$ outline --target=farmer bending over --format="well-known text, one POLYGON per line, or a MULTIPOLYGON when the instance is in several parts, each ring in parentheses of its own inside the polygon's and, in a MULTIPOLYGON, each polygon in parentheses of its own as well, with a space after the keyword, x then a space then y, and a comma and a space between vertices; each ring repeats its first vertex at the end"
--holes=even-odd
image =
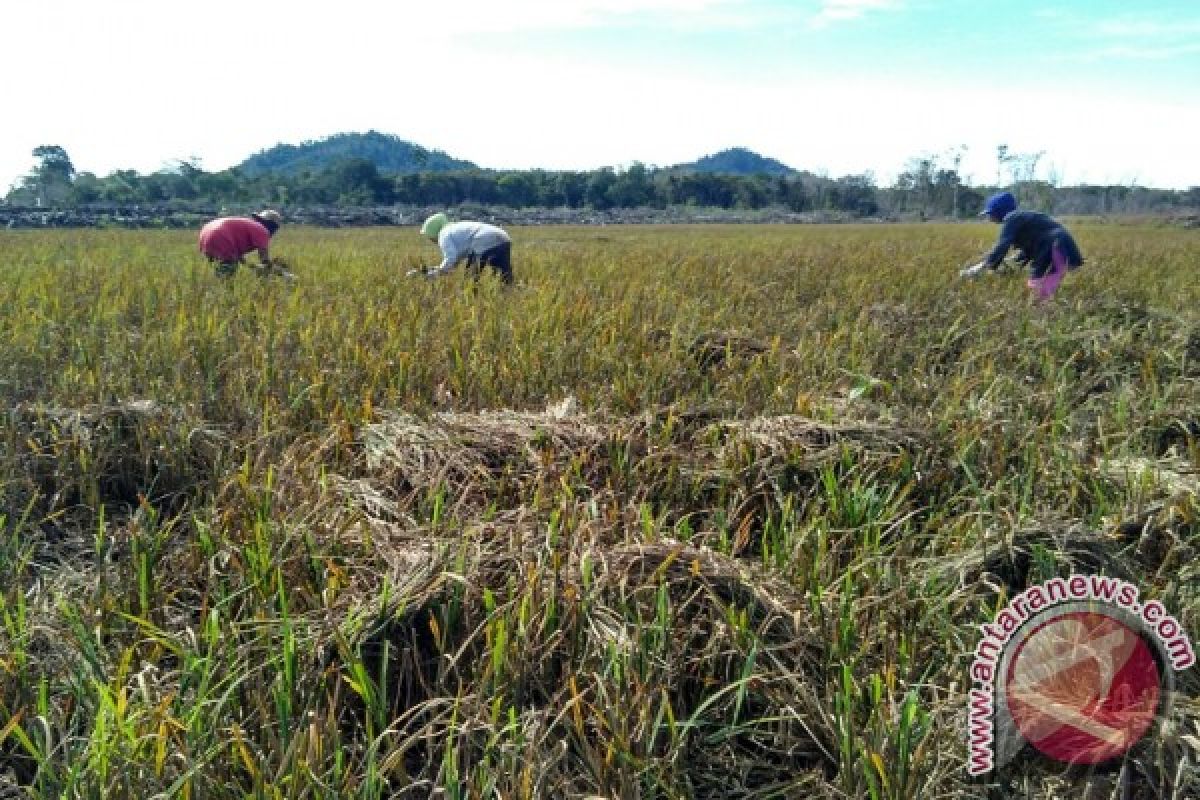
POLYGON ((420 230, 420 234, 437 243, 444 258, 439 266, 408 271, 409 276, 420 275, 435 277, 449 272, 461 261, 466 260, 468 269, 475 278, 479 278, 483 267, 488 266, 495 270, 505 284, 513 284, 511 260, 511 239, 503 229, 490 224, 472 221, 463 221, 451 223, 445 213, 437 213, 426 219, 420 230))
POLYGON ((256 249, 261 262, 260 271, 268 275, 273 269, 286 277, 291 277, 291 273, 281 267, 273 266, 269 253, 270 238, 280 229, 282 221, 280 214, 273 210, 264 210, 246 217, 222 217, 206 223, 199 233, 199 250, 215 265, 217 276, 228 277, 234 275, 239 264, 244 263, 244 257, 256 249))
POLYGON ((1058 222, 1046 214, 1030 211, 1017 211, 1017 201, 1011 193, 1003 192, 989 198, 980 216, 986 216, 995 223, 1003 225, 996 244, 983 261, 961 271, 960 276, 971 278, 978 275, 985 269, 997 270, 1011 246, 1020 250, 1018 262, 1029 263, 1030 275, 1027 284, 1033 293, 1035 301, 1042 302, 1052 297, 1068 270, 1073 270, 1084 263, 1078 246, 1068 231, 1058 222))

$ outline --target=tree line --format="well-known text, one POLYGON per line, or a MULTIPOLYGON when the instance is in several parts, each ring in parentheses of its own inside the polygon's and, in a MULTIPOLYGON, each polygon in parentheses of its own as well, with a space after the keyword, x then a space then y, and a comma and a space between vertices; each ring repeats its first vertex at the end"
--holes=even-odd
MULTIPOLYGON (((353 158, 288 175, 275 172, 251 174, 237 167, 215 172, 204 171, 195 161, 180 161, 151 174, 122 169, 103 177, 76 171, 64 148, 47 144, 34 150, 35 168, 7 192, 5 202, 11 206, 61 208, 146 205, 191 209, 250 205, 372 207, 399 205, 423 206, 492 205, 520 208, 592 209, 694 207, 732 209, 784 208, 793 212, 838 211, 866 217, 895 214, 928 218, 974 216, 993 187, 967 186, 959 172, 957 158, 922 157, 912 160, 891 186, 878 186, 871 173, 834 178, 807 172, 784 175, 739 175, 652 168, 637 162, 623 169, 608 167, 587 171, 502 171, 477 169, 397 174, 383 172, 369 159, 353 158)), ((1014 189, 1025 206, 1063 214, 1154 213, 1200 208, 1200 187, 1179 191, 1123 185, 1061 187, 1050 180, 1034 180, 1028 157, 1013 156, 1001 149, 1011 168, 1007 176, 998 171, 996 185, 1014 189)))

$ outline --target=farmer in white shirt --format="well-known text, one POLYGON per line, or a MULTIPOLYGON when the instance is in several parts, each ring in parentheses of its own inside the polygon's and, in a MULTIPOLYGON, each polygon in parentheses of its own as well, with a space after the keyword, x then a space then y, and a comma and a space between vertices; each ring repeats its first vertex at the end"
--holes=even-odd
POLYGON ((511 238, 502 228, 485 223, 470 221, 451 222, 444 213, 437 213, 425 220, 420 230, 421 235, 437 243, 444 255, 440 266, 410 271, 409 275, 439 276, 448 272, 465 259, 468 268, 477 279, 483 267, 489 266, 495 270, 505 284, 511 284, 513 280, 511 261, 511 238))

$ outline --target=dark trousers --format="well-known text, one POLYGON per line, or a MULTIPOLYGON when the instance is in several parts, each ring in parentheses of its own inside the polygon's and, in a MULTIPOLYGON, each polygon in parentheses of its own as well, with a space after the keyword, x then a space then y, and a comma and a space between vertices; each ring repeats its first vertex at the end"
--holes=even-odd
POLYGON ((471 275, 476 279, 480 278, 483 267, 490 267, 495 270, 505 284, 513 284, 513 275, 511 263, 511 242, 505 242, 486 250, 477 255, 473 254, 467 258, 467 268, 471 275))
POLYGON ((1053 265, 1053 251, 1057 247, 1066 261, 1068 269, 1075 269, 1083 264, 1083 257, 1073 237, 1064 228, 1060 228, 1043 242, 1036 253, 1032 254, 1030 269, 1030 276, 1035 279, 1040 279, 1048 273, 1053 265))

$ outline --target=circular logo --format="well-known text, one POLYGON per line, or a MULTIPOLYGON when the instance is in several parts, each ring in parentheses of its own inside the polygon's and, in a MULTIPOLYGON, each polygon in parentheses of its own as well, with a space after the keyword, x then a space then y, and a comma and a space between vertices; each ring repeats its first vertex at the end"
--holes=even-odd
POLYGON ((1098 764, 1123 754, 1145 735, 1157 715, 1163 678, 1158 663, 1143 636, 1126 623, 1102 611, 1070 611, 1043 621, 1026 634, 1009 661, 1003 689, 1011 717, 1022 736, 1044 755, 1070 764, 1098 764))

